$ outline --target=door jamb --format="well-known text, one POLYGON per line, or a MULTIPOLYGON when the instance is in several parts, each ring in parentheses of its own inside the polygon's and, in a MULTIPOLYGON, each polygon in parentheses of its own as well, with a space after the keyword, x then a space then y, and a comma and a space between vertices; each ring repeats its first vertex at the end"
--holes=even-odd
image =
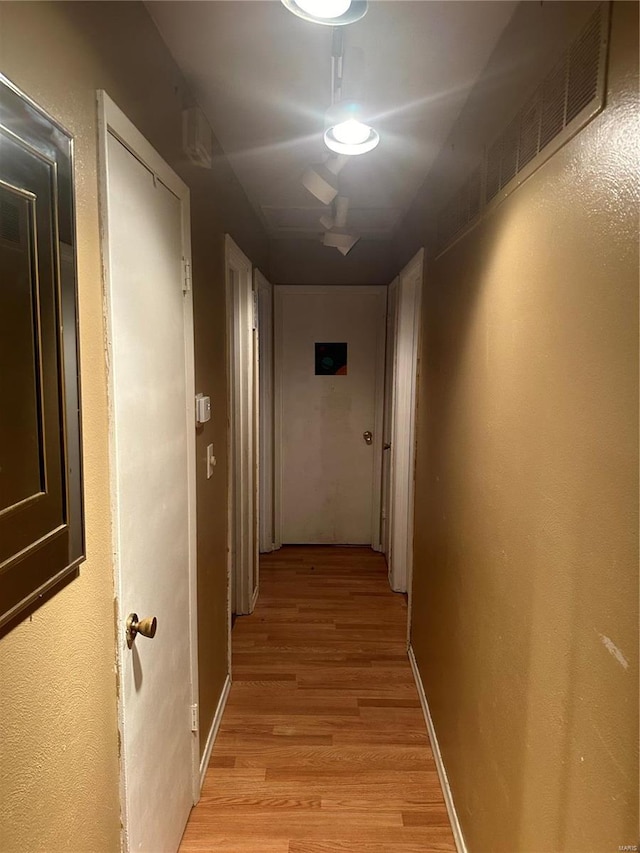
MULTIPOLYGON (((113 101, 104 90, 98 90, 98 155, 99 209, 101 229, 101 248, 103 272, 103 302, 104 306, 107 358, 109 364, 111 343, 110 326, 111 318, 108 283, 110 279, 109 253, 107 156, 108 134, 114 136, 180 200, 183 272, 191 262, 190 193, 188 186, 183 182, 113 101)), ((185 375, 187 433, 188 542, 190 671, 191 702, 197 709, 199 701, 198 667, 197 583, 196 474, 195 421, 194 397, 195 393, 195 374, 193 296, 190 288, 184 295, 185 375)), ((112 533, 114 552, 114 589, 117 612, 116 641, 118 696, 118 728, 121 735, 124 722, 121 679, 124 620, 120 612, 119 577, 119 556, 117 545, 119 519, 115 488, 115 450, 113 442, 113 424, 109 423, 109 473, 111 496, 112 533)), ((200 798, 199 735, 195 731, 192 738, 192 794, 194 805, 200 798)), ((123 851, 128 848, 124 756, 120 751, 120 800, 122 813, 121 832, 123 851)), ((109 398, 113 399, 113 375, 107 368, 107 387, 109 398)))
POLYGON ((274 537, 274 497, 273 492, 274 470, 273 458, 274 450, 274 406, 273 383, 273 286, 257 267, 254 271, 254 290, 257 295, 258 305, 258 388, 259 410, 258 416, 259 428, 258 476, 259 496, 259 551, 264 554, 275 550, 274 537))
MULTIPOLYGON (((380 528, 381 532, 381 548, 386 557, 388 570, 391 564, 391 531, 393 503, 392 498, 393 466, 393 457, 391 451, 393 416, 396 348, 397 338, 397 306, 398 276, 387 287, 387 300, 385 362, 385 373, 383 439, 382 469, 381 510, 380 528), (385 537, 382 536, 383 522, 385 527, 385 537)), ((389 571, 389 580, 391 584, 391 576, 389 571)))
POLYGON ((420 337, 420 318, 424 260, 424 250, 420 249, 398 276, 396 342, 391 449, 391 473, 390 579, 392 590, 399 592, 408 592, 409 610, 411 606, 411 587, 413 562, 414 496, 417 386, 417 375, 420 337))
POLYGON ((242 295, 240 287, 250 294, 251 304, 250 311, 254 311, 252 265, 228 233, 225 237, 225 266, 227 313, 228 399, 229 412, 228 425, 228 574, 230 583, 229 600, 232 604, 231 611, 237 614, 250 614, 255 606, 257 595, 257 529, 256 524, 257 496, 257 473, 255 463, 256 414, 254 377, 253 387, 245 387, 250 375, 255 372, 254 352, 248 355, 248 338, 243 341, 243 335, 255 334, 255 322, 249 330, 249 317, 243 318, 237 308, 237 296, 242 295), (237 470, 236 450, 248 428, 254 434, 246 454, 240 460, 240 471, 237 470), (233 272, 238 276, 239 287, 234 291, 233 272), (251 482, 251 494, 245 494, 246 479, 251 482), (237 522, 247 521, 246 531, 237 522), (248 423, 246 410, 245 404, 249 406, 248 423), (243 328, 243 319, 248 325, 243 328))

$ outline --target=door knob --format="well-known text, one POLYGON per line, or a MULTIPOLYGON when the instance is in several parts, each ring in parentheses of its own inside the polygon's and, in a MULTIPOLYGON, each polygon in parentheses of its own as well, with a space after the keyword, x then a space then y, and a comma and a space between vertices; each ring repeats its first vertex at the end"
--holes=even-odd
POLYGON ((151 638, 155 637, 157 626, 157 617, 147 617, 140 620, 136 613, 132 613, 127 617, 126 624, 126 632, 127 644, 130 649, 135 638, 138 633, 146 637, 151 638))
POLYGON ((366 431, 363 433, 363 437, 366 444, 369 445, 371 444, 373 439, 372 432, 370 431, 366 431))

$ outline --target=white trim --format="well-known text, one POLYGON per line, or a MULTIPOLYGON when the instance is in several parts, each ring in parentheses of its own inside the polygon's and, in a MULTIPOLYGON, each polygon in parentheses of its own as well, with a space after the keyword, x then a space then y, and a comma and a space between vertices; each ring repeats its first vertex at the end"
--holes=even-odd
POLYGON ((395 344, 393 413, 391 447, 391 481, 390 578, 392 589, 398 592, 410 592, 413 560, 413 531, 417 382, 417 373, 420 333, 420 318, 424 251, 422 248, 398 276, 396 340, 395 344))
POLYGON ((391 450, 394 403, 395 360, 396 356, 397 320, 397 302, 398 278, 395 278, 387 288, 387 302, 385 356, 385 370, 382 465, 381 508, 380 527, 381 531, 381 546, 387 561, 390 584, 391 580, 390 568, 391 564, 391 529, 393 510, 391 487, 393 480, 393 457, 391 450), (388 450, 384 450, 385 443, 389 445, 388 450), (384 537, 382 534, 384 525, 384 537))
MULTIPOLYGON (((104 90, 97 90, 98 118, 98 158, 99 204, 106 341, 105 346, 109 366, 112 362, 111 343, 111 316, 108 284, 110 280, 109 253, 107 151, 109 133, 116 138, 159 180, 179 199, 181 212, 181 234, 183 262, 191 263, 190 193, 188 187, 178 176, 117 106, 104 90)), ((189 529, 188 533, 189 571, 189 632, 191 704, 197 704, 199 700, 198 660, 197 588, 196 456, 195 439, 195 413, 193 403, 195 391, 195 372, 193 295, 191 291, 184 294, 185 373, 188 465, 187 476, 189 529)), ((119 640, 119 632, 124 624, 124 616, 120 611, 119 514, 113 426, 113 371, 107 369, 109 432, 109 470, 114 558, 114 588, 119 627, 116 628, 117 674, 119 689, 122 670, 122 644, 119 640)), ((120 755, 121 846, 124 851, 128 849, 125 769, 122 750, 120 755)), ((192 787, 193 803, 199 799, 199 745, 197 733, 191 739, 192 787)), ((122 739, 124 712, 121 688, 118 692, 118 727, 122 739)))
POLYGON ((231 680, 230 675, 227 675, 223 687, 218 704, 206 742, 199 768, 199 789, 201 791, 205 778, 215 741, 222 719, 231 686, 231 680))
POLYGON ((256 586, 253 592, 251 599, 251 611, 252 613, 255 608, 258 600, 259 594, 259 588, 260 587, 256 586))
POLYGON ((274 406, 273 383, 273 287, 257 267, 254 271, 254 289, 258 295, 258 352, 259 356, 258 373, 259 397, 259 453, 258 470, 259 492, 259 549, 263 554, 274 550, 274 459, 274 406))
POLYGON ((283 307, 279 286, 274 286, 273 326, 274 332, 274 382, 273 386, 274 402, 274 432, 273 436, 274 448, 274 474, 273 491, 274 495, 273 518, 274 546, 278 550, 282 544, 282 474, 283 398, 282 374, 283 352, 282 332, 283 320, 283 307))
POLYGON ((425 720, 442 791, 458 853, 467 853, 467 849, 444 763, 442 757, 437 737, 416 659, 412 647, 408 646, 408 654, 425 720))
POLYGON ((283 403, 282 371, 283 365, 283 323, 282 319, 283 297, 286 293, 321 295, 341 290, 364 294, 384 295, 385 304, 376 333, 376 355, 374 405, 372 496, 372 509, 370 525, 370 543, 373 550, 381 552, 381 504, 385 371, 386 307, 386 295, 384 285, 275 285, 274 290, 274 312, 273 317, 274 339, 274 476, 273 480, 274 502, 274 549, 280 548, 282 543, 282 479, 283 403))
POLYGON ((253 319, 253 280, 251 263, 227 233, 225 237, 225 258, 227 313, 229 414, 228 441, 228 550, 232 584, 233 613, 250 614, 256 588, 258 544, 256 523, 257 489, 254 443, 256 403, 255 361, 253 319), (237 287, 233 286, 233 272, 237 274, 237 287))
POLYGON ((385 288, 384 297, 384 307, 380 315, 377 331, 374 401, 373 455, 372 500, 371 533, 371 546, 373 550, 378 552, 382 551, 381 536, 382 477, 382 459, 384 439, 383 434, 384 412, 385 374, 385 362, 387 293, 385 288))

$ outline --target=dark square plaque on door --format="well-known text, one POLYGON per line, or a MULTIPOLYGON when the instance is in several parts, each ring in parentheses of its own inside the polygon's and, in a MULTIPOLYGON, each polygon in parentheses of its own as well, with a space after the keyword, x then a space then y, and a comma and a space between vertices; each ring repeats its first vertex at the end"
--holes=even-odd
POLYGON ((347 375, 347 342, 319 342, 315 344, 315 375, 347 375))
POLYGON ((0 627, 10 622, 68 577, 84 558, 84 537, 81 464, 77 332, 75 238, 72 174, 72 140, 69 134, 0 74, 0 400, 0 627))

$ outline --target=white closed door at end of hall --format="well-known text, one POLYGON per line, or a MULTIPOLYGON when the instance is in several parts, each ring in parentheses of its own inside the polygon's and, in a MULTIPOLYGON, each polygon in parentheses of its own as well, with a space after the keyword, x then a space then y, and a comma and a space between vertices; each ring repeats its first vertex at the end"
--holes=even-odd
POLYGON ((386 298, 386 287, 328 286, 324 287, 282 286, 276 288, 276 376, 279 401, 280 501, 281 542, 308 544, 357 544, 379 546, 379 517, 382 411, 386 298))
POLYGON ((186 386, 189 353, 185 327, 185 297, 182 287, 181 201, 113 135, 108 132, 106 153, 109 265, 109 322, 111 365, 113 497, 115 519, 119 630, 121 759, 123 767, 125 849, 150 853, 176 853, 193 801, 193 737, 191 726, 190 592, 190 528, 189 467, 190 437, 187 402, 194 400, 186 386), (141 618, 157 617, 157 633, 152 639, 138 634, 129 647, 125 632, 126 617, 134 612, 141 618))

